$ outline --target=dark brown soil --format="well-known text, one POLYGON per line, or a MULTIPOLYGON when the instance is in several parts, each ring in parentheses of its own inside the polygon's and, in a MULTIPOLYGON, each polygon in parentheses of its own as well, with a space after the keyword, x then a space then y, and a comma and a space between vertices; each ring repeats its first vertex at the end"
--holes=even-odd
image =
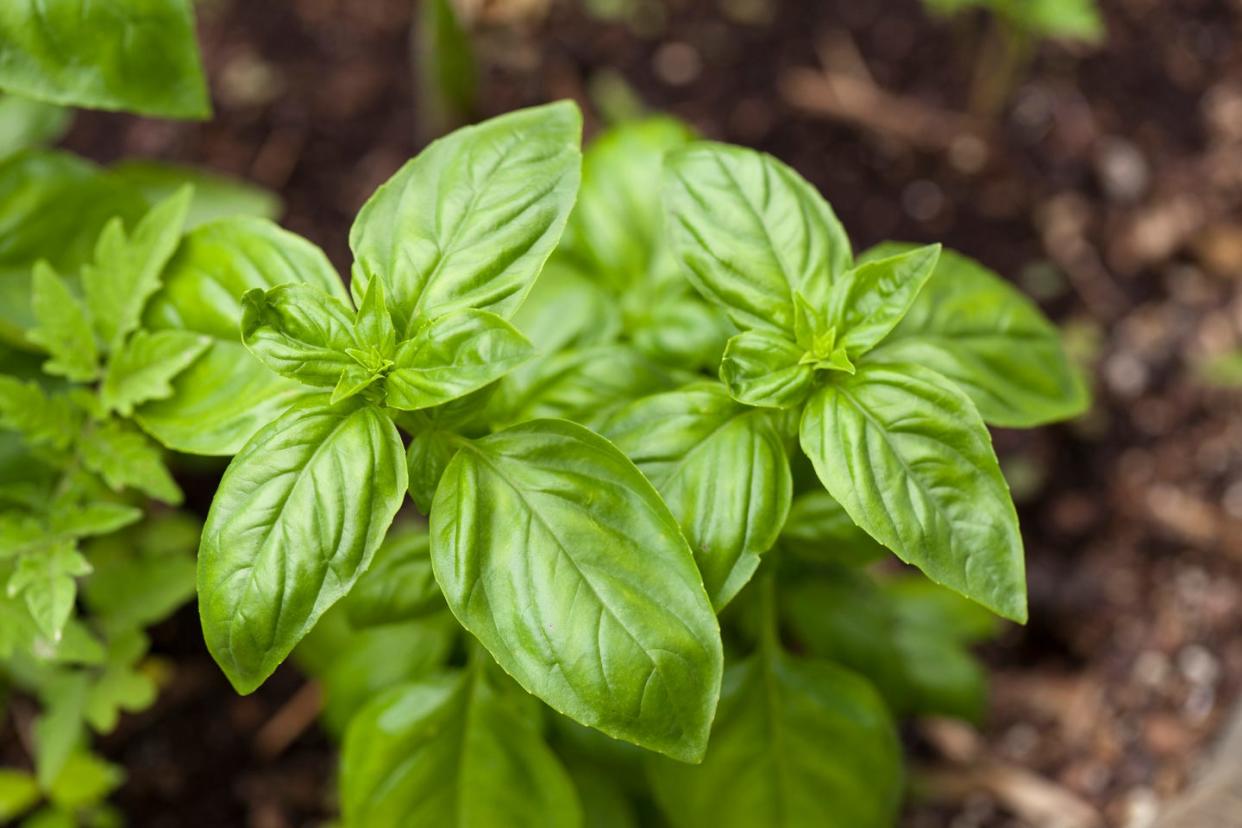
MULTIPOLYGON (((683 116, 708 136, 758 147, 789 161, 827 194, 859 247, 887 238, 941 241, 984 261, 1022 285, 1068 328, 1093 368, 1098 403, 1088 419, 1069 425, 996 437, 1016 482, 1028 544, 1032 622, 986 649, 995 677, 992 708, 971 765, 1021 767, 1020 781, 1086 804, 1108 825, 1142 828, 1161 801, 1183 788, 1242 682, 1242 392, 1201 388, 1194 369, 1207 356, 1239 346, 1242 332, 1242 7, 1219 0, 1103 0, 1111 38, 1098 50, 1044 47, 994 122, 965 122, 980 138, 964 142, 955 132, 902 130, 877 107, 828 117, 790 93, 792 77, 825 68, 890 95, 931 124, 954 123, 966 109, 983 31, 974 21, 953 25, 927 21, 915 0, 671 0, 638 5, 664 11, 631 25, 592 20, 567 1, 512 28, 495 22, 505 11, 545 5, 537 0, 491 0, 484 39, 483 114, 560 97, 575 97, 592 113, 588 88, 603 69, 623 76, 652 108, 683 116)), ((371 190, 416 151, 417 117, 408 52, 411 0, 214 0, 200 4, 200 26, 218 113, 209 124, 173 124, 98 113, 79 117, 68 146, 104 162, 135 153, 189 162, 250 178, 279 192, 287 203, 286 225, 316 241, 344 268, 350 218, 371 190)), ((311 730, 274 762, 256 758, 253 734, 294 692, 301 680, 288 669, 251 699, 236 699, 203 653, 193 612, 185 612, 159 632, 156 649, 176 659, 179 677, 155 711, 130 721, 106 746, 131 772, 117 803, 140 825, 307 825, 330 812, 332 756, 325 738, 311 730)), ((1003 785, 969 782, 911 802, 905 825, 1004 826, 1049 824, 1003 785)), ((954 779, 947 743, 933 733, 916 746, 921 768, 954 779)))

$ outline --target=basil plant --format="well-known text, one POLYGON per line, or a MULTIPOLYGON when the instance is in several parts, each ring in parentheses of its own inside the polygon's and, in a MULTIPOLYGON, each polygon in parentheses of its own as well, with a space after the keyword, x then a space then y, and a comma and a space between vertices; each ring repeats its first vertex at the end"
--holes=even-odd
MULTIPOLYGON (((124 256, 141 290, 101 293, 98 335, 90 345, 68 324, 37 333, 62 374, 99 382, 101 430, 120 415, 175 452, 232 457, 201 531, 197 570, 198 607, 207 647, 239 693, 253 692, 291 654, 326 687, 325 726, 343 740, 340 797, 346 826, 607 824, 884 826, 894 821, 903 785, 895 717, 930 712, 973 718, 981 712, 985 680, 967 647, 994 632, 993 615, 1026 619, 1021 533, 985 424, 1023 428, 1073 416, 1087 397, 1052 328, 1033 305, 985 268, 936 246, 885 245, 856 257, 829 205, 793 171, 764 154, 700 141, 669 118, 632 122, 608 131, 581 156, 579 112, 562 102, 503 116, 443 137, 403 167, 362 206, 349 236, 354 259, 348 292, 319 249, 259 217, 214 218, 173 239, 140 225, 124 256), (889 552, 923 572, 871 565, 889 552), (107 379, 119 360, 129 381, 107 379)), ((37 293, 57 286, 42 269, 37 293)))

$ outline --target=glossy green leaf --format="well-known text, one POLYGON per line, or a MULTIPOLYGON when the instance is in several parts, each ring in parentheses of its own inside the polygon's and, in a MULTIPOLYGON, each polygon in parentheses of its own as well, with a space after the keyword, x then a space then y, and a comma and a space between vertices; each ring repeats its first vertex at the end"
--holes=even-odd
POLYGON ((234 455, 259 428, 275 419, 295 401, 309 392, 305 386, 275 374, 248 352, 240 342, 241 298, 249 290, 293 283, 309 284, 345 302, 348 295, 331 265, 319 248, 267 221, 250 217, 214 221, 187 233, 163 275, 164 286, 149 304, 143 324, 152 329, 182 329, 212 337, 212 347, 173 381, 174 393, 169 399, 145 404, 135 414, 142 427, 170 448, 194 454, 234 455))
POLYGON ((250 693, 274 670, 326 609, 346 594, 369 565, 402 500, 407 483, 402 442, 391 421, 375 408, 348 403, 333 408, 317 397, 295 407, 255 435, 229 465, 217 491, 204 529, 199 554, 199 607, 207 646, 239 693, 250 693))
POLYGON ((560 236, 575 197, 579 180, 581 115, 572 103, 563 102, 507 114, 456 132, 431 144, 380 187, 359 212, 349 238, 355 257, 353 288, 358 299, 371 278, 384 279, 389 306, 400 335, 412 335, 415 319, 430 319, 464 308, 487 310, 508 318, 521 303, 560 236))
POLYGON ((757 654, 729 668, 707 755, 698 767, 665 762, 653 763, 650 778, 659 805, 674 828, 775 826, 837 828, 885 828, 894 824, 901 799, 902 775, 901 752, 894 724, 876 692, 861 678, 828 662, 757 654))
POLYGON ((116 421, 107 421, 86 432, 79 446, 82 462, 89 469, 99 474, 115 492, 128 488, 134 488, 166 503, 177 504, 182 501, 182 493, 164 465, 159 448, 143 434, 116 421))
POLYGON ((123 3, 85 3, 80 0, 8 0, 0 14, 0 88, 29 97, 61 104, 109 110, 126 110, 152 116, 201 119, 210 116, 206 85, 196 45, 191 4, 186 0, 129 0, 123 3))
POLYGON ((250 216, 273 220, 277 219, 282 211, 281 201, 276 195, 253 184, 197 168, 144 159, 126 159, 108 168, 110 176, 124 185, 138 191, 150 202, 159 202, 171 196, 181 187, 188 184, 193 186, 193 194, 185 221, 186 230, 190 230, 213 221, 238 216, 250 216))
POLYGON ((462 310, 433 320, 419 327, 415 334, 398 348, 385 382, 387 405, 398 409, 415 410, 443 404, 472 392, 500 378, 534 356, 534 348, 517 329, 496 314, 474 310, 462 310))
POLYGON ((395 328, 387 308, 382 280, 373 280, 368 286, 359 306, 355 326, 359 343, 375 350, 379 356, 387 358, 391 356, 395 350, 397 341, 395 328))
POLYGON ((351 624, 356 628, 385 625, 413 619, 444 608, 444 603, 433 573, 430 558, 430 541, 425 527, 416 525, 394 527, 377 552, 374 561, 342 603, 351 624))
MULTIPOLYGON (((1079 372, 1067 355, 1058 331, 1026 296, 975 261, 951 251, 944 251, 928 283, 903 320, 872 355, 875 360, 914 362, 933 369, 957 383, 972 399, 986 422, 1007 427, 1030 427, 1075 416, 1084 411, 1090 401, 1079 372)), ((886 244, 867 252, 866 258, 884 257, 908 248, 904 245, 886 244)))
POLYGON ((0 161, 0 338, 26 348, 25 333, 34 323, 31 302, 31 276, 34 263, 44 259, 61 274, 72 275, 91 258, 98 237, 107 221, 119 216, 127 225, 137 220, 147 209, 146 200, 91 163, 67 152, 25 151, 0 161))
POLYGON ((329 388, 336 386, 343 372, 358 363, 346 352, 358 346, 354 336, 354 312, 345 303, 328 293, 306 284, 287 284, 264 291, 259 289, 248 291, 243 298, 244 308, 241 325, 242 339, 248 349, 274 372, 311 386, 329 388))
POLYGON ((804 560, 857 566, 866 564, 885 556, 888 550, 856 525, 839 503, 823 490, 806 492, 794 499, 780 537, 781 546, 804 560))
POLYGON ((802 348, 782 334, 756 330, 743 332, 728 341, 720 367, 720 376, 733 398, 747 405, 777 408, 788 408, 801 404, 812 389, 814 377, 814 366, 801 361, 805 352, 802 348))
POLYGON ((746 149, 713 143, 697 143, 669 154, 666 164, 664 194, 672 244, 694 286, 707 299, 719 305, 738 327, 794 335, 794 294, 801 293, 816 307, 823 307, 833 281, 850 268, 852 257, 849 241, 831 209, 815 189, 790 168, 770 156, 746 149))
POLYGON ((111 356, 100 389, 101 401, 105 407, 126 416, 132 416, 134 407, 148 401, 166 399, 175 392, 170 381, 197 359, 211 343, 211 339, 204 335, 181 331, 167 330, 154 332, 139 330, 126 340, 118 351, 111 356))
POLYGON ((22 150, 54 143, 66 130, 72 118, 71 112, 56 105, 15 95, 0 94, 0 158, 7 156, 22 150))
POLYGON ((940 253, 940 245, 930 245, 886 258, 867 261, 850 271, 834 284, 827 306, 827 323, 837 330, 836 346, 844 349, 851 358, 859 357, 880 343, 904 317, 932 274, 940 253))
POLYGON ((583 428, 564 421, 539 420, 502 431, 465 446, 450 463, 437 491, 431 514, 432 559, 436 577, 456 617, 521 685, 559 711, 608 734, 687 761, 702 756, 718 692, 722 657, 719 629, 690 551, 674 519, 649 482, 613 445, 583 428))
POLYGON ((81 280, 96 332, 114 351, 128 333, 138 327, 147 301, 160 287, 160 273, 178 246, 192 194, 192 188, 184 187, 151 209, 137 224, 131 234, 126 234, 120 218, 113 219, 105 226, 97 242, 93 262, 83 267, 81 280))
POLYGON ((33 270, 32 283, 32 306, 37 325, 26 334, 29 341, 45 349, 52 357, 42 366, 46 372, 82 382, 92 381, 98 376, 99 362, 98 350, 92 331, 90 315, 80 299, 68 287, 64 280, 46 262, 40 261, 33 270))
POLYGON ((512 688, 498 687, 479 669, 466 673, 451 673, 395 688, 378 697, 361 712, 349 729, 342 755, 341 791, 345 825, 372 828, 430 825, 458 828, 501 826, 540 828, 577 828, 583 821, 575 789, 565 769, 546 744, 512 688))
POLYGON ((801 420, 801 444, 826 489, 860 527, 908 562, 922 569, 932 580, 956 590, 1008 618, 1025 621, 1026 601, 1023 550, 1016 513, 985 427, 972 403, 953 383, 931 370, 912 363, 869 363, 856 374, 820 388, 808 402, 801 420))
POLYGON ((737 405, 719 385, 703 383, 679 391, 651 396, 633 403, 608 421, 601 430, 632 460, 658 490, 684 531, 714 606, 721 610, 747 582, 759 564, 760 556, 774 545, 791 505, 792 480, 784 443, 767 412, 737 405))

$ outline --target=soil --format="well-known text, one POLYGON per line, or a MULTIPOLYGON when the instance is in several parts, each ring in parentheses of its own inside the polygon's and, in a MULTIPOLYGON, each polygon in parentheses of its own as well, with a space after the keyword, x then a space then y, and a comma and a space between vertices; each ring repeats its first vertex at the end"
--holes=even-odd
MULTIPOLYGON (((598 21, 574 2, 476 1, 483 73, 481 115, 560 97, 575 97, 588 110, 588 130, 600 126, 592 95, 601 77, 622 77, 649 107, 682 116, 710 137, 759 147, 791 163, 826 194, 859 247, 890 238, 944 242, 985 262, 1022 286, 1067 328, 1093 375, 1097 404, 1082 422, 1031 431, 995 435, 1018 497, 1027 542, 1032 622, 1012 629, 983 652, 995 675, 990 713, 978 734, 939 722, 912 728, 915 794, 902 821, 906 826, 1150 825, 1159 806, 1191 780, 1242 682, 1242 391, 1209 387, 1198 378, 1203 359, 1242 345, 1242 8, 1222 0, 1102 0, 1110 38, 1098 48, 1044 45, 1021 74, 1003 110, 991 118, 969 117, 972 79, 988 33, 979 20, 931 21, 914 0, 634 0, 631 20, 598 21)), ((371 190, 417 150, 422 124, 408 55, 411 0, 215 0, 199 3, 200 27, 217 113, 207 124, 167 123, 99 113, 79 115, 66 144, 102 162, 137 154, 202 165, 251 179, 282 194, 287 226, 320 244, 344 271, 350 218, 371 190)), ((156 650, 177 664, 174 683, 153 712, 130 718, 104 748, 130 771, 116 804, 139 825, 309 826, 330 815, 333 757, 327 738, 310 728, 275 760, 260 758, 253 735, 292 698, 303 680, 287 668, 253 697, 238 699, 208 659, 191 609, 156 631, 156 650)))

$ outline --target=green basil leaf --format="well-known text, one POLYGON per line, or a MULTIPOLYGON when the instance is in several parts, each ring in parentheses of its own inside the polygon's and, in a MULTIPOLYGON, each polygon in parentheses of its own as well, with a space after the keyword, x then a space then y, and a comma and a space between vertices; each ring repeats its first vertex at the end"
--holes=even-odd
POLYGON ((664 193, 673 247, 685 267, 687 277, 705 298, 721 307, 738 328, 775 332, 793 338, 795 317, 794 294, 801 293, 816 307, 823 307, 833 281, 850 268, 852 259, 850 244, 837 218, 818 192, 794 171, 772 157, 748 149, 703 142, 672 152, 666 161, 664 193))
POLYGON ((668 151, 687 144, 694 136, 690 127, 670 117, 655 117, 614 125, 597 136, 583 154, 582 187, 567 227, 560 250, 614 293, 622 293, 635 286, 660 281, 660 270, 669 270, 662 217, 657 201, 661 186, 664 157, 668 151))
POLYGON ((182 493, 164 465, 159 448, 141 433, 128 427, 117 421, 107 421, 86 432, 79 446, 82 462, 87 468, 101 476, 110 488, 118 492, 126 488, 135 488, 158 500, 175 505, 182 501, 182 493))
POLYGON ((387 357, 392 355, 396 347, 396 332, 386 305, 382 280, 373 280, 368 286, 359 306, 355 327, 359 343, 375 349, 380 356, 387 357))
POLYGON ((429 551, 431 542, 424 526, 412 525, 393 529, 377 552, 373 563, 342 603, 351 624, 356 628, 377 626, 410 620, 444 608, 442 596, 433 574, 429 551))
POLYGON ((385 382, 387 404, 396 409, 415 410, 443 404, 477 390, 500 378, 535 355, 534 348, 517 329, 496 314, 475 310, 463 310, 431 320, 419 327, 413 337, 400 345, 385 382))
POLYGON ((789 510, 792 494, 792 478, 783 440, 765 411, 739 406, 719 385, 703 383, 679 391, 651 396, 631 404, 609 420, 601 430, 631 459, 659 491, 685 533, 714 606, 719 612, 749 580, 763 554, 774 545, 789 510))
POLYGON ((282 211, 281 201, 275 194, 247 182, 188 166, 183 166, 145 159, 126 159, 110 167, 109 172, 112 178, 138 191, 151 203, 164 200, 186 184, 193 185, 193 195, 185 221, 186 230, 190 230, 216 220, 239 216, 250 216, 273 220, 277 219, 282 211))
POLYGON ((512 317, 513 324, 544 354, 552 354, 566 349, 581 348, 614 341, 621 334, 621 316, 615 298, 597 284, 584 272, 555 255, 543 270, 526 299, 512 317))
POLYGON ((722 658, 719 628, 690 551, 672 515, 644 476, 610 443, 582 427, 563 421, 541 420, 510 428, 464 446, 450 463, 437 490, 431 514, 432 560, 436 577, 455 616, 521 685, 563 714, 604 732, 688 762, 702 756, 718 692, 722 658))
POLYGON ((708 305, 695 295, 664 296, 639 320, 631 324, 630 339, 636 348, 659 362, 692 370, 713 369, 719 366, 732 327, 718 310, 708 305))
POLYGON ((115 350, 126 335, 138 326, 148 299, 159 289, 161 272, 178 245, 192 194, 192 187, 183 187, 172 196, 152 208, 136 225, 132 234, 126 235, 120 218, 115 218, 104 227, 96 244, 93 262, 83 267, 81 279, 87 302, 99 337, 115 350))
POLYGON ((571 779, 521 705, 509 697, 519 691, 496 687, 479 669, 466 673, 451 673, 395 688, 374 699, 356 718, 348 730, 342 756, 341 791, 345 825, 372 828, 431 825, 459 828, 503 825, 518 828, 576 828, 582 824, 581 809, 571 779))
POLYGON ((35 265, 32 278, 32 305, 37 325, 26 334, 29 341, 47 350, 51 357, 42 367, 46 372, 87 383, 97 378, 99 370, 99 356, 91 325, 90 316, 80 299, 72 293, 62 278, 43 260, 35 265))
POLYGON ((581 115, 572 103, 564 102, 511 113, 453 133, 433 143, 380 187, 360 210, 349 237, 355 259, 353 289, 358 299, 372 277, 384 280, 390 308, 400 334, 412 335, 415 320, 434 318, 458 309, 473 308, 509 317, 521 303, 560 236, 577 192, 579 179, 581 115))
POLYGON ((126 340, 118 351, 111 356, 100 390, 102 403, 109 410, 114 410, 125 416, 131 416, 136 405, 153 400, 166 399, 174 393, 171 380, 193 363, 211 343, 210 338, 204 335, 181 331, 168 330, 154 332, 139 330, 126 340))
POLYGON ((869 363, 856 374, 819 389, 808 402, 801 420, 801 444, 827 490, 861 528, 928 576, 1010 619, 1026 621, 1026 599, 1022 541, 1014 508, 987 431, 972 403, 951 381, 920 365, 869 363))
POLYGON ((407 453, 407 461, 410 494, 418 508, 425 515, 429 515, 435 493, 443 474, 459 447, 453 438, 454 433, 433 428, 429 428, 416 434, 410 443, 407 453))
POLYGON ((805 353, 801 347, 781 334, 756 330, 744 332, 728 340, 720 368, 720 376, 733 398, 747 405, 777 408, 789 408, 801 404, 811 391, 814 378, 814 367, 801 361, 805 353))
POLYGON ((148 206, 143 198, 89 162, 65 152, 25 151, 0 161, 0 336, 19 347, 29 347, 24 335, 34 322, 31 304, 31 275, 34 264, 42 258, 62 274, 73 275, 91 258, 97 240, 105 224, 116 216, 129 224, 140 218, 148 206))
MULTIPOLYGON (((64 108, 44 102, 9 94, 0 94, 0 158, 4 157, 25 149, 54 143, 63 135, 72 119, 72 113, 64 108)), ((4 810, 0 806, 0 815, 4 810)))
POLYGON ((242 340, 251 352, 274 372, 311 386, 329 388, 336 386, 344 372, 358 363, 346 352, 358 346, 354 336, 354 313, 345 303, 328 293, 306 284, 288 284, 266 290, 256 289, 247 292, 243 298, 244 308, 241 325, 242 340))
POLYGON ((870 563, 886 555, 888 550, 856 525, 840 504, 825 491, 819 490, 805 493, 795 498, 780 536, 781 546, 804 560, 858 566, 870 563))
POLYGON ((253 436, 227 468, 209 512, 199 552, 199 605, 207 647, 239 692, 250 693, 270 675, 323 612, 345 595, 369 565, 400 505, 407 483, 401 440, 391 420, 374 408, 349 404, 328 408, 323 398, 313 398, 293 408, 253 436))
MULTIPOLYGON (((1029 299, 1008 283, 973 260, 951 251, 944 251, 928 283, 903 320, 871 356, 878 361, 914 362, 933 369, 957 383, 972 398, 986 422, 1004 427, 1031 427, 1081 414, 1090 400, 1081 376, 1064 349, 1059 332, 1029 299)), ((891 242, 867 252, 864 258, 883 257, 908 248, 891 242)))
POLYGON ((0 88, 32 98, 55 103, 108 110, 126 110, 152 116, 201 119, 211 115, 206 86, 195 40, 191 4, 186 0, 144 0, 140 3, 82 3, 70 0, 10 0, 0 18, 0 88))
POLYGON ((528 363, 505 377, 494 404, 496 419, 507 424, 545 417, 561 418, 592 424, 598 423, 635 398, 675 388, 685 382, 690 375, 680 374, 651 360, 633 347, 621 344, 605 344, 578 350, 570 350, 528 363))
POLYGON ((707 754, 699 767, 653 761, 650 776, 656 799, 674 828, 708 826, 747 828, 758 825, 822 826, 826 828, 884 828, 894 824, 901 801, 902 768, 900 744, 890 715, 873 689, 861 678, 828 662, 756 655, 728 669, 725 686, 707 754))
POLYGON ((309 242, 262 219, 233 218, 206 223, 186 235, 163 275, 164 286, 149 304, 143 323, 147 328, 187 330, 212 337, 212 347, 173 381, 174 393, 169 399, 145 404, 135 412, 141 426, 171 449, 195 454, 234 455, 259 428, 271 422, 308 391, 307 387, 273 373, 241 344, 239 332, 243 295, 250 289, 275 287, 282 284, 305 283, 346 302, 348 298, 341 281, 322 252, 309 242))
POLYGON ((845 349, 850 357, 858 357, 870 350, 882 341, 904 317, 932 274, 940 252, 940 245, 930 245, 893 256, 862 263, 835 283, 829 298, 826 321, 837 330, 836 346, 845 349))

